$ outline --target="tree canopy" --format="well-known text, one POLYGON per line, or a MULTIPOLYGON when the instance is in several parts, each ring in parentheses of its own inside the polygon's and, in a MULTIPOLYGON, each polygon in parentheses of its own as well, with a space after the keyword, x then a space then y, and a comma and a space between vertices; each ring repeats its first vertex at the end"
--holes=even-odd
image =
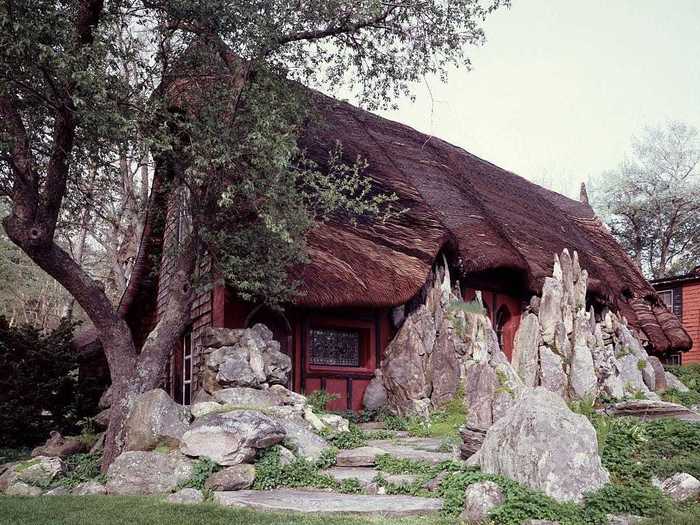
POLYGON ((682 122, 671 122, 664 126, 645 129, 641 136, 633 140, 632 154, 615 169, 603 174, 593 188, 594 205, 606 221, 619 241, 649 277, 656 278, 687 272, 700 264, 700 230, 698 219, 700 212, 700 137, 696 128, 682 122))

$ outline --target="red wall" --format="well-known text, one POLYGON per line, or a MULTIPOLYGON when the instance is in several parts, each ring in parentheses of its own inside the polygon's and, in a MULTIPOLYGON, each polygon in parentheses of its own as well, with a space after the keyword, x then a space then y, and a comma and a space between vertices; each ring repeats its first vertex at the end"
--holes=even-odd
POLYGON ((693 282, 683 286, 682 317, 682 324, 688 332, 693 341, 693 346, 690 351, 683 354, 682 360, 683 364, 700 363, 700 282, 693 282))

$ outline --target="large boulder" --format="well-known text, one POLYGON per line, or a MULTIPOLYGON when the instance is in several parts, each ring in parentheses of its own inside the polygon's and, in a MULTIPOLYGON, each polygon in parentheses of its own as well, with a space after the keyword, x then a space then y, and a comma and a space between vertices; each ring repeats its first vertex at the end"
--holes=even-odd
POLYGON ((164 494, 172 492, 177 486, 191 478, 193 471, 193 461, 177 452, 166 454, 142 451, 127 451, 118 456, 110 466, 107 473, 107 492, 114 495, 141 495, 164 494))
POLYGON ((205 488, 216 491, 233 491, 246 489, 252 486, 255 480, 255 466, 248 464, 239 464, 224 469, 211 475, 205 482, 205 488))
POLYGON ((465 497, 464 510, 459 518, 468 524, 480 524, 486 522, 490 512, 505 501, 505 496, 501 488, 495 483, 491 481, 483 481, 467 486, 465 493, 465 497))
POLYGON ((184 488, 168 496, 167 501, 168 503, 184 505, 194 505, 203 503, 205 499, 204 494, 200 490, 192 488, 184 488))
POLYGON ((227 388, 216 391, 213 395, 216 401, 237 407, 253 409, 262 409, 277 406, 301 404, 305 403, 305 397, 301 395, 291 391, 280 385, 273 385, 272 387, 263 390, 246 387, 239 387, 227 388))
POLYGON ((671 372, 665 372, 665 376, 668 389, 674 389, 680 392, 688 392, 689 388, 679 379, 671 372))
POLYGON ((42 495, 42 489, 36 486, 26 483, 20 481, 16 481, 9 486, 5 491, 6 496, 31 496, 33 497, 42 495))
POLYGON ((581 501, 585 492, 598 489, 608 482, 609 474, 602 466, 598 451, 596 433, 590 422, 583 416, 575 414, 569 409, 561 397, 540 387, 535 389, 527 390, 507 414, 499 420, 488 430, 482 447, 476 458, 482 472, 501 475, 515 480, 535 490, 539 490, 560 501, 581 501))
POLYGON ((286 435, 285 429, 280 423, 260 412, 248 410, 234 411, 207 415, 194 421, 189 430, 183 435, 180 449, 185 455, 198 457, 203 456, 209 457, 218 464, 228 466, 251 461, 254 457, 258 449, 266 448, 283 441, 286 435))
POLYGON ((526 313, 522 319, 514 338, 512 360, 513 367, 527 387, 533 387, 537 385, 538 373, 538 352, 540 344, 540 326, 537 314, 526 313))
POLYGON ((154 389, 140 395, 131 410, 126 423, 127 450, 152 450, 160 445, 165 445, 175 447, 179 446, 180 440, 188 428, 190 417, 189 409, 174 402, 170 396, 162 389, 154 389))
POLYGON ((551 350, 546 346, 541 346, 539 350, 540 372, 540 379, 541 385, 548 390, 557 394, 562 398, 566 398, 567 393, 568 379, 564 370, 564 360, 560 355, 551 350))
POLYGON ((309 427, 308 423, 301 419, 278 419, 277 422, 284 428, 286 435, 284 442, 285 446, 295 451, 298 456, 314 461, 319 459, 324 451, 331 446, 320 436, 312 431, 309 427))
POLYGON ((35 485, 46 486, 65 471, 65 464, 59 457, 38 456, 32 459, 15 466, 15 472, 17 480, 35 485))
POLYGON ((74 487, 71 491, 71 495, 78 495, 82 496, 87 495, 103 495, 107 493, 106 486, 96 481, 88 481, 79 484, 74 487))

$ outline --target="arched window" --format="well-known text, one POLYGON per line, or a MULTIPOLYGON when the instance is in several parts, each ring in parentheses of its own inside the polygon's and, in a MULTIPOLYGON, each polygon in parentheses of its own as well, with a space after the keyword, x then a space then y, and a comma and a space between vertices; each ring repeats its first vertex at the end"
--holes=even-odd
POLYGON ((504 335, 504 331, 507 324, 510 321, 511 317, 510 311, 508 310, 507 306, 503 305, 497 311, 494 321, 494 326, 498 339, 499 346, 504 353, 509 354, 507 347, 509 343, 504 335))

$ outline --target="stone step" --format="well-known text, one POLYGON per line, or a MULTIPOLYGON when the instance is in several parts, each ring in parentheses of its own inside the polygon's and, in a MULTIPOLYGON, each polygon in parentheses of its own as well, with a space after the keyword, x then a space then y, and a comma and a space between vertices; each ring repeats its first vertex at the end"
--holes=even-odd
POLYGON ((372 484, 377 475, 381 474, 383 478, 393 485, 407 485, 412 483, 419 479, 419 476, 407 474, 394 474, 382 473, 379 471, 371 468, 357 467, 334 467, 321 471, 321 474, 327 475, 340 482, 349 479, 357 479, 363 487, 372 484))
POLYGON ((601 412, 611 416, 622 417, 630 416, 634 417, 638 417, 643 420, 651 420, 663 418, 673 418, 685 421, 700 421, 700 414, 689 409, 682 405, 662 401, 644 400, 632 400, 628 401, 620 402, 601 410, 601 412))
POLYGON ((366 444, 370 447, 381 449, 393 457, 418 461, 425 461, 433 464, 437 464, 447 460, 457 459, 456 452, 446 452, 442 451, 443 441, 435 438, 412 438, 404 438, 388 440, 371 440, 366 444))
POLYGON ((406 496, 392 496, 382 495, 374 496, 287 489, 275 489, 277 490, 261 491, 245 490, 233 492, 214 492, 214 501, 227 507, 248 508, 260 511, 291 512, 326 514, 345 514, 401 517, 433 514, 441 510, 443 503, 441 499, 406 496))

